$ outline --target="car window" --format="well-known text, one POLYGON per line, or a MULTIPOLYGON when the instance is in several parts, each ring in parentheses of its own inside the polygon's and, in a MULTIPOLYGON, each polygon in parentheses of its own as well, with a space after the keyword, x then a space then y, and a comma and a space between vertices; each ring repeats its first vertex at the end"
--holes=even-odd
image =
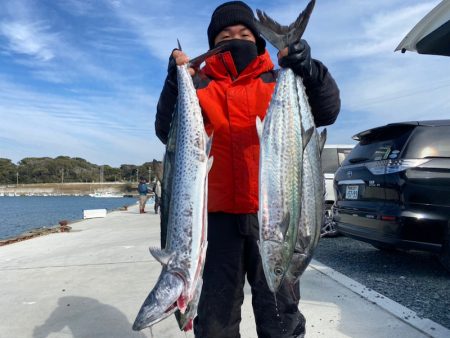
POLYGON ((368 133, 361 138, 359 143, 353 149, 344 161, 343 165, 347 165, 366 162, 390 159, 394 159, 398 157, 408 138, 412 131, 413 127, 408 125, 408 126, 395 125, 381 128, 377 128, 368 133))
POLYGON ((322 168, 324 173, 330 173, 334 174, 338 168, 339 167, 339 163, 338 159, 337 150, 336 148, 324 148, 322 152, 321 158, 322 162, 322 168))
POLYGON ((426 127, 422 126, 417 128, 414 132, 404 151, 402 157, 415 159, 437 157, 445 157, 450 158, 450 126, 446 126, 426 127))

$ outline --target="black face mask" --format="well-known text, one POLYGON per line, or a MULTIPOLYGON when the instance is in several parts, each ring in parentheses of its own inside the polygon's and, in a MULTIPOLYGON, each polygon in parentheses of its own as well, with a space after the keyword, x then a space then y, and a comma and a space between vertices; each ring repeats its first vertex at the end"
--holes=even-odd
POLYGON ((236 68, 239 75, 258 55, 257 48, 255 43, 251 41, 239 39, 232 39, 230 40, 225 40, 220 42, 215 46, 225 45, 224 52, 229 51, 232 57, 236 68))

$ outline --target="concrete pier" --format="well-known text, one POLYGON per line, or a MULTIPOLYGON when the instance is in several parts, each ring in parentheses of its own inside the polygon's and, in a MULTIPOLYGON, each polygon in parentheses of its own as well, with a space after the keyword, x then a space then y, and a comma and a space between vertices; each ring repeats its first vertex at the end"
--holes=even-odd
MULTIPOLYGON (((161 271, 161 266, 149 255, 148 246, 159 246, 159 216, 152 213, 150 207, 147 214, 139 214, 138 207, 134 206, 125 211, 116 211, 108 214, 105 218, 91 219, 71 224, 72 230, 68 232, 56 233, 0 247, 0 338, 58 338, 62 337, 85 338, 123 338, 128 337, 193 338, 192 332, 180 332, 173 316, 155 325, 152 330, 146 329, 141 332, 132 332, 131 326, 143 301, 154 285, 161 271)), ((426 319, 415 318, 407 309, 388 299, 376 300, 382 296, 375 294, 363 297, 360 289, 365 287, 314 261, 301 278, 302 292, 301 309, 307 320, 307 338, 332 337, 384 338, 389 337, 416 338, 427 337, 450 337, 450 331, 426 319)), ((251 293, 247 286, 242 313, 241 334, 242 338, 257 338, 251 306, 251 293)))

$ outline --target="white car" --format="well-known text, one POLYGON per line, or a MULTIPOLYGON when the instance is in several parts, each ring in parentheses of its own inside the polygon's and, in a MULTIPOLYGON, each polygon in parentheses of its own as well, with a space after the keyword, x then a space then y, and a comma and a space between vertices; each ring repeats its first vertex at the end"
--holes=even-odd
POLYGON ((450 56, 450 0, 443 0, 417 23, 413 28, 400 43, 395 50, 396 51, 400 50, 403 54, 407 51, 414 51, 420 54, 428 54, 435 55, 450 56))
POLYGON ((325 145, 322 154, 322 169, 324 174, 325 186, 325 212, 324 223, 322 229, 322 236, 326 236, 330 237, 338 235, 332 216, 332 207, 335 201, 335 193, 333 183, 335 173, 351 150, 353 149, 354 145, 329 144, 331 145, 325 145))

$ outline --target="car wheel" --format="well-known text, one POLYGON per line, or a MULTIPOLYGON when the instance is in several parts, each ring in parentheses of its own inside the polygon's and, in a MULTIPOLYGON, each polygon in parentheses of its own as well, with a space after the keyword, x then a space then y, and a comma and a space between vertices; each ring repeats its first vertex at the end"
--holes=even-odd
POLYGON ((333 217, 331 209, 327 209, 325 212, 324 218, 324 222, 321 229, 321 237, 335 237, 339 236, 339 233, 336 226, 336 222, 333 219, 333 217))
POLYGON ((449 224, 446 237, 443 244, 443 249, 439 256, 439 260, 440 262, 446 270, 450 272, 450 224, 449 224))

